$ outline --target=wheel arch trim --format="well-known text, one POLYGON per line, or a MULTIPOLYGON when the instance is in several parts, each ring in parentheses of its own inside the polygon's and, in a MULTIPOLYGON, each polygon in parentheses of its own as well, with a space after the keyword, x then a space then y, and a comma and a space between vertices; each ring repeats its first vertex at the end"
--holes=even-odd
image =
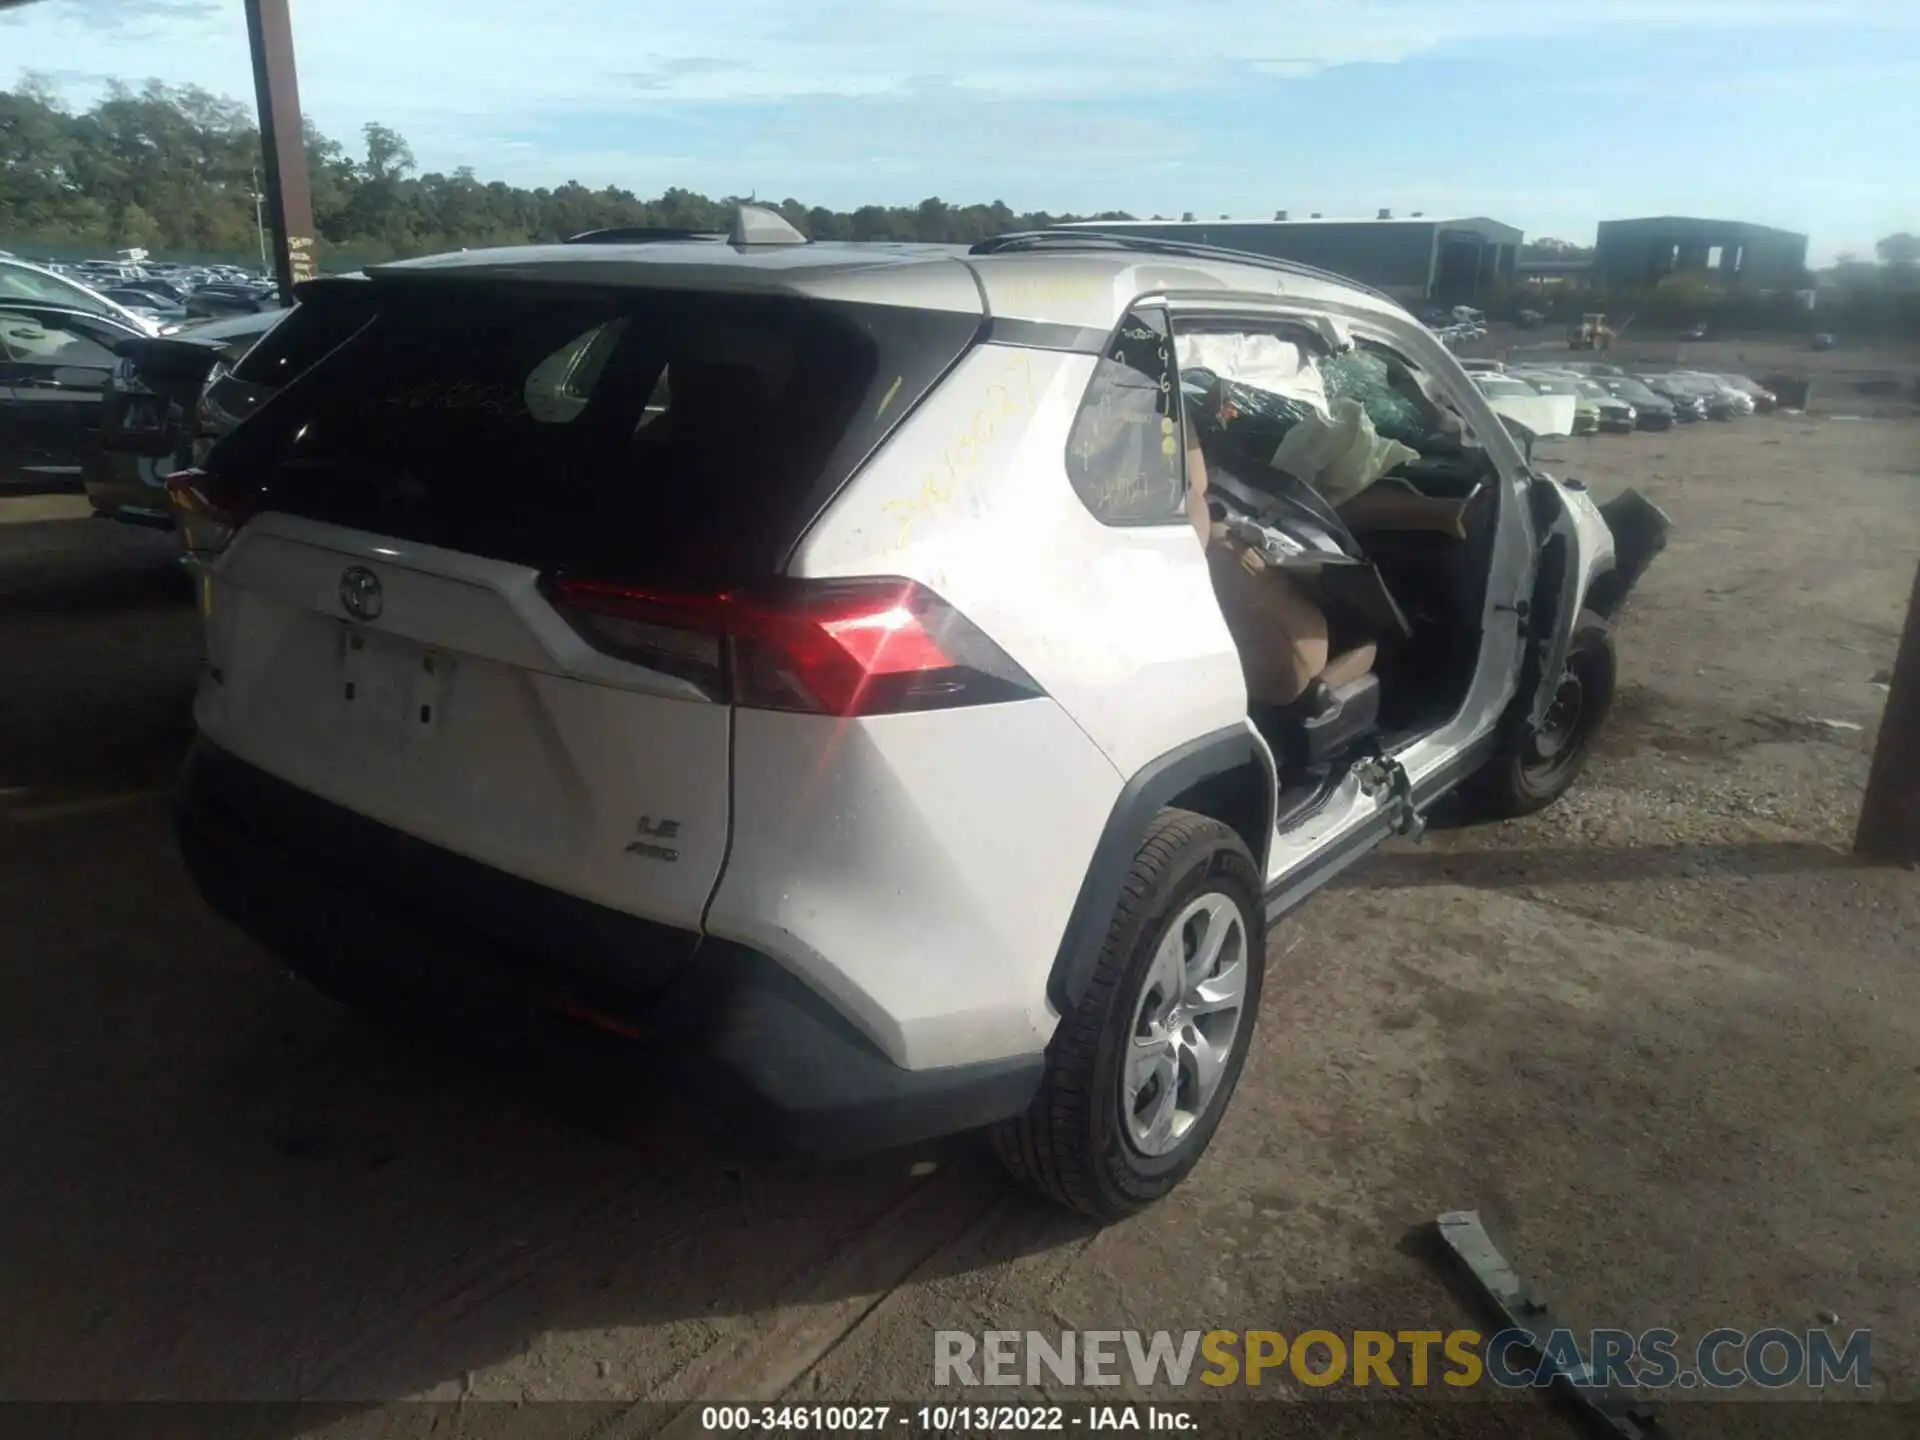
POLYGON ((1077 1005, 1093 975, 1128 872, 1157 813, 1207 786, 1240 797, 1244 817, 1239 824, 1209 808, 1201 811, 1229 825, 1247 841, 1258 874, 1264 875, 1278 788, 1271 757, 1245 722, 1190 740, 1145 765, 1122 787, 1095 847, 1048 977, 1047 997, 1058 1013, 1065 1016, 1077 1005), (1259 786, 1259 796, 1246 797, 1245 786, 1259 786), (1256 834, 1246 834, 1248 825, 1256 826, 1256 834))

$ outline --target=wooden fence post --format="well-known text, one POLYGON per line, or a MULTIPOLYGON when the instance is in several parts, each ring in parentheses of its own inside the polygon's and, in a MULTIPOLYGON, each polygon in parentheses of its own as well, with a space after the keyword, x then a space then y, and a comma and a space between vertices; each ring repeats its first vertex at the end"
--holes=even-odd
POLYGON ((294 303, 293 286, 317 274, 310 184, 304 138, 304 124, 298 97, 293 39, 287 0, 244 0, 255 82, 263 152, 266 217, 274 235, 273 262, 283 306, 294 303))
POLYGON ((1910 601, 1855 838, 1855 853, 1872 860, 1895 863, 1920 863, 1920 572, 1917 568, 1910 601))

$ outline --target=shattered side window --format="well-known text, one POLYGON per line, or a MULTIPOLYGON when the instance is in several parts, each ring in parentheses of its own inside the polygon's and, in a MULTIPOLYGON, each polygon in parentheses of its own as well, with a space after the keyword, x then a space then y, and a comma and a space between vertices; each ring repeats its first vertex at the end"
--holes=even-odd
POLYGON ((1295 426, 1310 416, 1328 414, 1328 399, 1319 368, 1324 348, 1307 333, 1283 325, 1270 330, 1237 325, 1221 325, 1210 328, 1182 329, 1176 336, 1180 383, 1190 421, 1204 449, 1259 456, 1263 464, 1295 426))
POLYGON ((1378 347, 1363 344, 1344 354, 1327 358, 1321 369, 1330 399, 1352 398, 1362 406, 1377 433, 1418 451, 1422 456, 1457 455, 1461 449, 1460 420, 1425 394, 1410 364, 1378 347))
POLYGON ((1436 383, 1388 348, 1363 340, 1335 350, 1333 337, 1283 318, 1264 322, 1183 318, 1177 337, 1180 382, 1189 406, 1188 422, 1214 476, 1225 472, 1261 489, 1267 469, 1276 470, 1314 489, 1328 503, 1337 506, 1386 475, 1443 493, 1464 493, 1485 474, 1484 453, 1466 444, 1464 424, 1436 383))
POLYGON ((1163 311, 1134 311, 1124 319, 1100 357, 1068 439, 1066 469, 1075 491, 1098 520, 1109 525, 1186 524, 1184 450, 1177 399, 1177 374, 1168 322, 1163 311))

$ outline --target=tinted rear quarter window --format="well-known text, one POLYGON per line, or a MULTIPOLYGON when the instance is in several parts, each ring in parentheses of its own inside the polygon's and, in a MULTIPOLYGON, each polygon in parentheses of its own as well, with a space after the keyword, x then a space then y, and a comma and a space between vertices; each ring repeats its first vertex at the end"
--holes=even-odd
POLYGON ((1149 309, 1128 313, 1103 349, 1067 440, 1066 469, 1072 486, 1091 513, 1104 524, 1119 526, 1184 523, 1185 471, 1174 349, 1165 312, 1149 309))
POLYGON ((350 338, 373 317, 371 289, 365 281, 343 281, 316 288, 312 298, 300 304, 249 347, 235 366, 236 377, 247 382, 279 388, 350 338))

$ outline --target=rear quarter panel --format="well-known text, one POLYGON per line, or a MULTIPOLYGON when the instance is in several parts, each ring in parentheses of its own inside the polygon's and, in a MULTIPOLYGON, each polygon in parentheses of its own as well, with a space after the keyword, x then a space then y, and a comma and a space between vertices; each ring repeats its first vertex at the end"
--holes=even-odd
POLYGON ((1188 740, 1245 722, 1246 692, 1239 660, 1215 598, 1203 551, 1188 522, 1121 528, 1096 521, 1066 478, 1067 435, 1094 369, 1093 356, 989 345, 978 348, 873 460, 817 526, 796 555, 795 573, 816 576, 897 574, 923 582, 970 618, 1038 681, 1126 777, 1188 740))
POLYGON ((1001 646, 1046 692, 1032 701, 850 721, 740 711, 736 724, 733 845, 707 929, 779 956, 837 1003, 898 1064, 918 1068, 1030 1054, 1043 1048, 1057 1020, 1046 983, 1089 864, 1127 778, 1189 740, 1246 722, 1244 679, 1190 524, 1114 529, 1094 520, 1065 474, 1066 436, 1093 370, 1093 357, 989 344, 974 350, 869 463, 800 545, 791 568, 802 576, 900 575, 928 585, 1001 646))
POLYGON ((736 712, 732 845, 705 929, 777 957, 828 998, 896 1063, 912 1070, 1027 1055, 1043 1050, 1058 1018, 1046 998, 1048 977, 1093 850, 1122 787, 1119 775, 1056 704, 1043 698, 988 706, 851 720, 744 710, 736 712))

